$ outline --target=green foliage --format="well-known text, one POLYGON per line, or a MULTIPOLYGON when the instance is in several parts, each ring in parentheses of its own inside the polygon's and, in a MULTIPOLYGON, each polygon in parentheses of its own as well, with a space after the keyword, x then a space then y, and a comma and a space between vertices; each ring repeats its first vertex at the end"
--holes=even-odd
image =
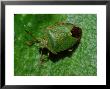
POLYGON ((15 34, 14 43, 14 75, 17 76, 95 76, 97 73, 97 49, 96 47, 97 43, 96 36, 97 38, 96 23, 97 18, 95 14, 18 14, 14 16, 14 30, 15 34), (50 26, 58 22, 67 22, 75 24, 75 25, 80 27, 82 30, 82 36, 81 41, 77 49, 69 56, 66 54, 65 53, 66 56, 62 58, 62 56, 60 59, 60 56, 53 60, 48 58, 46 59, 50 59, 41 65, 39 65, 39 61, 40 55, 39 49, 37 44, 35 44, 31 46, 28 46, 24 43, 28 40, 30 40, 33 38, 27 34, 26 34, 25 30, 31 30, 35 37, 41 37, 43 36, 47 26, 50 26))

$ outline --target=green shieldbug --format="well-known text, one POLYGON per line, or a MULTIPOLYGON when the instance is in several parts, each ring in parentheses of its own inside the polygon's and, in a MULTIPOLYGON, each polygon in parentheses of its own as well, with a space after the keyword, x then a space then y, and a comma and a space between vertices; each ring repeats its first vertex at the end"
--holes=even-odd
POLYGON ((26 32, 27 33, 32 36, 33 40, 31 41, 27 41, 27 44, 30 45, 34 44, 35 43, 40 44, 38 45, 41 50, 42 48, 41 53, 41 58, 39 59, 42 59, 42 55, 44 55, 42 53, 44 48, 48 49, 48 56, 50 52, 53 54, 57 55, 59 53, 66 50, 68 51, 72 51, 72 47, 76 44, 80 42, 80 40, 82 32, 80 28, 73 25, 74 24, 68 23, 58 23, 52 26, 47 27, 44 31, 44 35, 42 37, 38 38, 34 36, 33 35, 30 31, 25 30, 26 32))

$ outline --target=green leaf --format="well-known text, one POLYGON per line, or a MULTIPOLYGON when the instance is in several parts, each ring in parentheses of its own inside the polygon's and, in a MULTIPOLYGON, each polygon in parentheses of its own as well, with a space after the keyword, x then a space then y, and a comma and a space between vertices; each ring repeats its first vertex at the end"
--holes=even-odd
MULTIPOLYGON (((14 75, 17 76, 96 76, 97 74, 97 30, 97 18, 96 14, 18 14, 14 15, 14 30, 15 34, 14 43, 14 75), (32 40, 32 38, 28 35, 25 32, 26 29, 30 30, 36 37, 41 37, 44 35, 46 28, 47 27, 57 23, 58 22, 69 22, 74 24, 82 29, 82 36, 81 41, 77 49, 69 56, 66 53, 64 58, 59 56, 60 57, 52 58, 55 60, 53 60, 48 57, 47 58, 48 61, 39 66, 39 62, 40 54, 39 49, 36 45, 38 44, 35 44, 31 46, 28 46, 24 43, 28 40, 32 40)), ((61 40, 63 41, 56 42, 55 40, 51 43, 54 43, 55 49, 53 49, 59 51, 62 49, 67 48, 75 41, 71 41, 75 39, 68 36, 64 36, 65 39, 61 40), (59 44, 56 46, 55 42, 59 44)))

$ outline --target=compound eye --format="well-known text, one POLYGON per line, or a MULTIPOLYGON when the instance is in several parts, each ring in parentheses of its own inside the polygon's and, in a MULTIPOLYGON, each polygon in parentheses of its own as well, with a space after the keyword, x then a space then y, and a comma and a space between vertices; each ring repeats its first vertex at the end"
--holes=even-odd
POLYGON ((82 29, 78 27, 76 27, 74 26, 71 31, 73 37, 78 38, 78 39, 81 38, 82 34, 82 29))

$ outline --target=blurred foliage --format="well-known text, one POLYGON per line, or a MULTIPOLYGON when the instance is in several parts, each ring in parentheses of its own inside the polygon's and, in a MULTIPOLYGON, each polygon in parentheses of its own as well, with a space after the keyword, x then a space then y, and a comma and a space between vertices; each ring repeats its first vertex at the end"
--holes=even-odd
POLYGON ((96 76, 97 74, 97 33, 96 34, 97 30, 97 18, 95 14, 15 14, 14 17, 14 75, 17 76, 96 76), (36 45, 28 46, 24 43, 28 40, 32 40, 30 36, 26 34, 25 29, 29 29, 36 37, 40 37, 44 34, 44 30, 45 30, 47 26, 50 26, 58 22, 67 22, 72 23, 81 28, 82 30, 82 36, 81 41, 77 49, 73 52, 71 56, 65 56, 65 57, 55 61, 53 61, 48 58, 48 61, 39 66, 39 62, 40 54, 39 49, 36 45))

